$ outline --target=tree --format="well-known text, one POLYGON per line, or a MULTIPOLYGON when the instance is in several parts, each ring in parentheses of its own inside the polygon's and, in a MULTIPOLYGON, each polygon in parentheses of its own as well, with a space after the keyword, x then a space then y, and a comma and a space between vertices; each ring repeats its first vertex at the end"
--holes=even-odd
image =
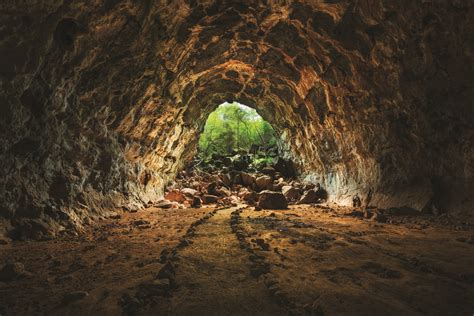
POLYGON ((274 131, 270 124, 257 114, 255 110, 237 103, 224 103, 217 108, 209 117, 205 125, 204 130, 200 138, 199 143, 200 154, 206 158, 210 157, 214 153, 225 155, 231 154, 234 149, 249 151, 253 144, 260 146, 275 146, 276 142, 274 131))

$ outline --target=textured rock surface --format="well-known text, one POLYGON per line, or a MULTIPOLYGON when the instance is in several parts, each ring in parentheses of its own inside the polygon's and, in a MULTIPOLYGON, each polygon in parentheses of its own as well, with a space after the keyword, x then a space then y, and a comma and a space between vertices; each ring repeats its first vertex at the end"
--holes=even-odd
POLYGON ((347 204, 353 192, 370 193, 371 203, 382 207, 405 206, 421 209, 434 202, 438 208, 466 214, 472 205, 473 171, 473 109, 472 58, 473 6, 471 1, 390 1, 309 1, 305 3, 272 1, 244 4, 240 1, 33 1, 23 2, 8 0, 1 4, 0 79, 0 190, 2 229, 17 227, 17 236, 34 233, 38 239, 61 230, 75 228, 115 207, 134 208, 162 197, 164 186, 194 153, 198 136, 208 114, 221 102, 234 100, 253 107, 273 125, 281 139, 281 150, 296 161, 302 174, 327 188, 331 199, 347 204))

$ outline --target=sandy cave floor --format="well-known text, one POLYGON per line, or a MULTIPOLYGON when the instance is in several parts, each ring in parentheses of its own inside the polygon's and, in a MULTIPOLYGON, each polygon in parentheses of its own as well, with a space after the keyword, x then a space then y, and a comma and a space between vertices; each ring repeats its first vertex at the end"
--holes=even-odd
POLYGON ((301 205, 285 210, 256 211, 251 207, 240 206, 227 208, 169 209, 150 208, 104 220, 92 227, 81 237, 39 242, 17 242, 0 245, 0 265, 20 261, 29 273, 16 281, 0 282, 0 315, 42 314, 53 315, 121 315, 281 315, 296 314, 321 315, 472 315, 474 311, 474 224, 467 222, 458 222, 447 217, 411 216, 388 217, 388 223, 380 223, 350 215, 353 209, 331 205, 301 205))

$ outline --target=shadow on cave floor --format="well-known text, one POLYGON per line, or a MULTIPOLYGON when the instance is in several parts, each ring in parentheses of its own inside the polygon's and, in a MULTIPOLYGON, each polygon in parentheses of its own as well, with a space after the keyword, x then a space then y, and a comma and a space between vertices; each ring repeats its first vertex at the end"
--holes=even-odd
POLYGON ((474 223, 460 221, 446 214, 439 216, 423 214, 402 215, 370 208, 338 206, 327 201, 327 193, 320 186, 299 181, 293 163, 280 157, 275 147, 253 150, 250 145, 246 150, 230 148, 229 153, 198 155, 167 189, 164 200, 135 212, 119 213, 89 226, 83 234, 38 242, 0 240, 0 315, 97 315, 324 315, 470 315, 474 309, 474 272, 474 223))
POLYGON ((5 315, 39 314, 66 315, 102 314, 157 315, 277 315, 281 314, 344 315, 467 315, 472 313, 474 300, 473 247, 473 224, 457 222, 449 217, 424 217, 388 216, 385 223, 365 218, 351 208, 326 203, 318 205, 290 205, 288 210, 256 210, 240 203, 235 206, 218 206, 214 204, 202 208, 168 209, 152 207, 133 213, 123 213, 91 226, 83 236, 40 242, 14 242, 0 245, 0 265, 11 263, 0 272, 0 314, 5 315))

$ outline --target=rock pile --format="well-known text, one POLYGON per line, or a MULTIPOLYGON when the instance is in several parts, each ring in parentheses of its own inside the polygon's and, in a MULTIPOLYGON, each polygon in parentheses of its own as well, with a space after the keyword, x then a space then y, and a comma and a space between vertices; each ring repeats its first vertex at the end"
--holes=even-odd
POLYGON ((213 160, 207 163, 196 161, 188 169, 181 172, 175 182, 166 189, 165 200, 155 206, 165 208, 201 207, 201 205, 215 204, 229 206, 244 203, 254 206, 258 209, 286 209, 289 204, 309 204, 324 201, 327 197, 325 190, 321 188, 319 184, 305 183, 298 182, 292 163, 277 157, 276 163, 257 166, 253 164, 251 155, 236 155, 232 157, 215 156, 213 160))

